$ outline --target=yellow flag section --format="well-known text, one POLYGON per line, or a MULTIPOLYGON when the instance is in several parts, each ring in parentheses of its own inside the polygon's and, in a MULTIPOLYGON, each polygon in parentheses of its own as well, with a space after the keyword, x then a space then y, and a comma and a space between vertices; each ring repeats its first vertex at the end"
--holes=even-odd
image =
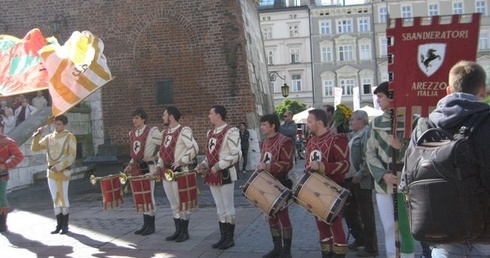
POLYGON ((47 71, 49 80, 49 90, 53 105, 52 104, 53 117, 64 113, 104 85, 112 79, 111 73, 107 65, 107 60, 103 54, 104 46, 103 41, 88 31, 75 31, 63 46, 55 45, 49 45, 39 50, 39 54, 44 61, 43 65, 47 71))

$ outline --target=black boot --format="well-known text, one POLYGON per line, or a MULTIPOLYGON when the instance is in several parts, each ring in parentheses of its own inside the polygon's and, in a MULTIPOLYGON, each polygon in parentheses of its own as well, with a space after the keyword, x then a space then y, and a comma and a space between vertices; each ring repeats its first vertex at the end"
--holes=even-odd
POLYGON ((219 246, 219 248, 220 250, 224 250, 234 246, 234 234, 235 224, 227 223, 225 223, 226 235, 225 241, 219 246))
POLYGON ((261 257, 266 258, 278 258, 283 256, 280 256, 282 247, 282 240, 280 235, 278 236, 272 236, 274 248, 270 252, 263 256, 261 257))
POLYGON ((3 212, 0 211, 0 232, 4 232, 7 231, 8 227, 7 229, 7 222, 6 224, 7 217, 7 213, 8 215, 7 211, 3 212))
POLYGON ((179 236, 177 237, 176 242, 182 242, 189 239, 188 229, 189 221, 190 220, 181 220, 181 228, 179 236))
POLYGON ((166 237, 166 241, 172 241, 176 240, 180 233, 181 227, 181 219, 175 219, 174 217, 175 230, 174 234, 172 236, 166 237))
POLYGON ((144 223, 141 229, 135 231, 134 233, 137 234, 141 234, 147 229, 149 221, 149 215, 143 214, 143 219, 144 223))
POLYGON ((280 256, 278 257, 285 258, 290 258, 292 257, 291 253, 292 235, 292 230, 283 230, 283 245, 280 256))
POLYGON ((62 215, 62 227, 60 235, 61 234, 67 234, 68 232, 69 216, 69 214, 65 214, 67 215, 62 215))
POLYGON ((333 249, 332 245, 329 243, 325 243, 321 242, 322 258, 332 258, 334 254, 332 249, 333 249))
POLYGON ((62 213, 60 213, 56 215, 57 223, 56 229, 55 230, 50 233, 52 234, 58 234, 62 228, 63 219, 62 215, 63 217, 62 213))
POLYGON ((217 248, 225 241, 226 235, 226 223, 219 222, 219 227, 221 236, 219 240, 219 241, 212 245, 212 248, 217 248))
POLYGON ((149 235, 154 233, 155 231, 155 216, 149 216, 148 214, 148 227, 140 234, 143 236, 149 235))

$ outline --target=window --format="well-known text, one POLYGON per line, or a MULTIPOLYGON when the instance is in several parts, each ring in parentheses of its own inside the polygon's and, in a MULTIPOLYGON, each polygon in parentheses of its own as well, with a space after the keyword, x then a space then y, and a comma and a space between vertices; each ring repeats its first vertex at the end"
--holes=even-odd
POLYGON ((272 39, 272 27, 263 27, 262 29, 263 39, 272 39))
POLYGON ((292 77, 292 81, 291 79, 292 85, 292 92, 298 92, 302 90, 302 84, 301 75, 297 74, 293 74, 292 77))
POLYGON ((267 6, 274 5, 274 0, 260 0, 260 6, 267 6))
POLYGON ((320 34, 324 35, 329 34, 331 33, 330 22, 331 21, 320 21, 320 34))
POLYGON ((301 0, 294 0, 294 6, 301 6, 301 0))
POLYGON ((355 87, 355 83, 354 79, 343 79, 345 80, 340 80, 340 87, 341 87, 343 91, 343 95, 352 95, 353 93, 353 88, 355 87))
POLYGON ((362 18, 358 19, 358 31, 361 32, 369 32, 370 30, 369 22, 369 18, 362 18))
POLYGON ((267 64, 269 65, 273 65, 274 63, 274 51, 272 50, 268 50, 266 51, 267 55, 267 64))
POLYGON ((291 50, 290 48, 291 63, 299 63, 300 61, 300 49, 298 48, 292 48, 291 50))
POLYGON ((371 87, 372 83, 370 78, 362 78, 362 89, 361 93, 364 95, 370 95, 371 93, 371 87))
POLYGON ((353 50, 353 46, 351 45, 346 45, 342 46, 339 46, 338 49, 338 60, 341 61, 353 61, 354 59, 353 50))
POLYGON ((379 22, 382 23, 386 23, 387 21, 387 11, 386 7, 383 7, 379 8, 379 22))
MULTIPOLYGON (((402 6, 401 9, 401 15, 402 13, 401 17, 404 18, 411 18, 412 16, 411 10, 411 6, 402 6)), ((404 19, 407 21, 411 21, 411 19, 404 19)))
POLYGON ((337 32, 340 33, 351 33, 352 31, 352 21, 350 20, 341 20, 337 21, 337 32))
POLYGON ((369 44, 362 44, 359 46, 360 50, 360 55, 359 59, 362 60, 370 60, 372 59, 371 55, 371 45, 369 44))
POLYGON ((322 46, 321 49, 321 62, 331 62, 333 61, 332 56, 332 47, 330 46, 322 46))
POLYGON ((482 0, 478 1, 476 1, 475 4, 476 8, 476 12, 478 12, 482 14, 483 15, 487 15, 486 6, 486 1, 482 0))
POLYGON ((463 3, 461 2, 457 2, 453 3, 453 14, 463 14, 464 12, 463 7, 463 3))
POLYGON ((333 96, 333 90, 334 86, 333 85, 333 81, 331 80, 327 80, 323 82, 324 88, 324 96, 333 96))
POLYGON ((479 39, 478 50, 485 50, 489 48, 489 44, 488 33, 482 32, 481 31, 479 39))
POLYGON ((298 25, 289 25, 289 31, 290 37, 297 37, 299 36, 298 25))
POLYGON ((384 38, 380 38, 380 49, 379 54, 380 52, 380 57, 388 56, 387 55, 387 38, 383 37, 384 38))
POLYGON ((438 4, 436 3, 432 3, 428 5, 428 12, 429 16, 434 16, 439 15, 439 11, 438 4))

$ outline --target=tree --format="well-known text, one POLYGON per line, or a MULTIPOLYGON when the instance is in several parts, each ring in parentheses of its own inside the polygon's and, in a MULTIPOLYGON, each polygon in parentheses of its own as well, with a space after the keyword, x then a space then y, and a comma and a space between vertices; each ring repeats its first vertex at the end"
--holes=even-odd
POLYGON ((293 114, 296 114, 302 111, 306 110, 306 104, 302 103, 299 102, 293 99, 287 98, 283 100, 283 101, 280 105, 276 106, 275 109, 276 114, 278 114, 282 121, 282 113, 283 115, 285 111, 289 110, 293 112, 293 114))

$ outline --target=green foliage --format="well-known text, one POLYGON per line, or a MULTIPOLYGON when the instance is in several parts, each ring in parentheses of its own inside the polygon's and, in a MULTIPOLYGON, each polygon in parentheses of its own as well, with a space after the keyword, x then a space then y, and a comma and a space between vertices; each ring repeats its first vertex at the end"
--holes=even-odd
POLYGON ((294 113, 292 114, 296 114, 307 109, 306 104, 302 103, 299 102, 293 99, 287 98, 283 100, 281 104, 275 107, 275 111, 277 115, 278 114, 282 121, 282 113, 283 115, 285 111, 290 110, 294 113))
POLYGON ((485 98, 484 101, 486 103, 490 104, 490 96, 489 96, 485 98))

